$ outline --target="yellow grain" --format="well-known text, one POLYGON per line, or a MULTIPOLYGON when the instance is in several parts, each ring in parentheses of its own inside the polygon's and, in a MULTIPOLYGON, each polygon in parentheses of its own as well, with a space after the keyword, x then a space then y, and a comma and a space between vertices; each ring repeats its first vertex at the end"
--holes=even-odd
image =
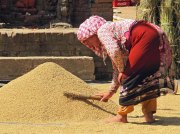
POLYGON ((63 95, 64 92, 74 92, 85 95, 91 95, 97 92, 97 90, 91 87, 83 81, 55 63, 48 62, 43 64, 42 64, 26 74, 12 81, 0 89, 0 121, 3 122, 46 122, 67 121, 69 120, 74 121, 93 120, 102 119, 111 115, 115 113, 117 106, 114 102, 110 101, 107 103, 97 101, 83 100, 74 100, 70 99, 63 95))

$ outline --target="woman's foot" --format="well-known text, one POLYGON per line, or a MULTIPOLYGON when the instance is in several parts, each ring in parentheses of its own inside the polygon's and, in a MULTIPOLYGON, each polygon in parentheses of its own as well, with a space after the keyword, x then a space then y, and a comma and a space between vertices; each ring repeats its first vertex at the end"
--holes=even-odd
POLYGON ((117 115, 111 118, 106 119, 105 121, 106 123, 119 122, 124 123, 128 123, 127 119, 127 115, 123 115, 123 116, 118 114, 117 115))
POLYGON ((151 112, 147 113, 144 113, 145 120, 147 123, 151 123, 155 122, 155 120, 153 116, 153 113, 151 112))

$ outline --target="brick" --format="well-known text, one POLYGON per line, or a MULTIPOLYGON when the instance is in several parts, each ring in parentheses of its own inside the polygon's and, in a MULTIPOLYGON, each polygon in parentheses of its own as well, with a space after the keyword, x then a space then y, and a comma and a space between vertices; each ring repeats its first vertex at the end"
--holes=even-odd
POLYGON ((35 33, 28 33, 28 37, 30 42, 34 42, 35 38, 34 40, 35 36, 35 33))
POLYGON ((0 44, 2 41, 2 34, 0 32, 0 44))
POLYGON ((55 56, 60 56, 60 51, 52 51, 52 55, 55 56))
POLYGON ((33 43, 33 44, 29 42, 29 43, 26 44, 26 51, 35 51, 40 49, 40 47, 38 43, 33 43))
POLYGON ((28 33, 24 33, 22 34, 21 35, 21 39, 23 43, 25 43, 30 41, 31 43, 31 40, 29 40, 29 36, 28 33))
POLYGON ((85 7, 76 8, 76 12, 88 12, 89 9, 90 11, 90 7, 88 6, 83 6, 85 7))
POLYGON ((112 8, 112 4, 106 3, 102 3, 98 4, 93 4, 92 3, 91 8, 103 8, 101 7, 106 8, 112 8))
POLYGON ((2 43, 7 43, 8 41, 8 37, 6 33, 1 34, 1 37, 2 43))
POLYGON ((8 51, 3 51, 2 54, 2 56, 9 56, 10 54, 10 52, 8 51))
POLYGON ((98 68, 103 66, 103 62, 95 62, 96 67, 98 68))
POLYGON ((112 20, 110 16, 112 16, 112 14, 113 13, 107 12, 102 13, 98 12, 92 12, 92 14, 97 15, 98 15, 109 21, 112 21, 113 17, 112 18, 112 20))
POLYGON ((72 13, 75 14, 73 16, 73 20, 78 20, 79 19, 83 20, 84 18, 84 21, 87 17, 85 16, 90 16, 90 9, 88 13, 87 11, 85 12, 76 12, 72 13))
POLYGON ((71 51, 60 51, 61 56, 71 56, 72 52, 71 54, 71 51))
POLYGON ((101 8, 93 7, 95 8, 91 8, 91 12, 113 12, 112 8, 101 8))
POLYGON ((86 56, 92 56, 92 52, 89 50, 87 51, 80 51, 80 54, 86 56))
POLYGON ((43 33, 38 33, 39 38, 39 42, 46 42, 47 41, 45 37, 45 35, 46 37, 45 32, 41 32, 43 33))
POLYGON ((14 43, 20 43, 22 41, 21 34, 20 33, 16 33, 16 34, 13 38, 14 43))
POLYGON ((30 56, 38 56, 36 55, 41 56, 40 51, 38 50, 34 50, 36 51, 27 51, 26 54, 30 56))
POLYGON ((95 3, 112 3, 113 0, 95 0, 95 3))
POLYGON ((57 43, 59 42, 52 44, 53 45, 48 45, 49 47, 53 47, 50 49, 54 50, 63 51, 69 51, 67 50, 72 51, 76 48, 74 46, 69 44, 65 42, 57 43))
POLYGON ((4 51, 4 44, 2 43, 0 43, 0 51, 4 51))
POLYGON ((39 33, 34 33, 34 42, 39 42, 40 38, 39 40, 39 33))
POLYGON ((63 33, 57 33, 56 37, 57 35, 57 41, 63 41, 64 40, 63 35, 63 33))
POLYGON ((26 45, 22 44, 19 44, 13 43, 8 47, 10 47, 9 50, 13 52, 14 51, 25 51, 26 49, 26 45))
POLYGON ((45 35, 46 40, 48 41, 52 41, 52 33, 50 32, 46 32, 45 35))

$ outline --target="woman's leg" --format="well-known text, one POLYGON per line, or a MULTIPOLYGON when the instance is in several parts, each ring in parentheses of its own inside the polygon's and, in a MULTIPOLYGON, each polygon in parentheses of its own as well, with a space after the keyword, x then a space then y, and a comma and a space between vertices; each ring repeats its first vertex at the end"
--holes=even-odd
POLYGON ((112 118, 111 118, 107 120, 108 124, 110 122, 117 122, 128 123, 127 116, 127 114, 132 112, 134 110, 134 106, 120 106, 120 109, 119 107, 117 115, 112 118))
MULTIPOLYGON (((159 46, 160 42, 158 33, 157 32, 157 31, 147 24, 139 24, 133 28, 132 33, 131 39, 132 47, 129 54, 127 65, 124 71, 122 76, 122 80, 124 79, 125 81, 123 85, 124 89, 127 86, 126 79, 132 76, 140 75, 141 77, 137 79, 132 79, 130 83, 128 83, 128 87, 129 85, 132 89, 133 88, 139 84, 143 79, 150 75, 155 73, 159 68, 160 64, 160 57, 159 46)), ((149 100, 142 103, 143 107, 143 112, 145 116, 146 121, 149 122, 154 122, 153 113, 151 112, 156 111, 156 99, 151 99, 153 100, 149 100)), ((127 106, 125 109, 128 108, 127 106)))
POLYGON ((153 117, 153 114, 156 113, 157 105, 157 101, 155 97, 154 99, 148 100, 141 103, 142 105, 142 111, 144 115, 146 122, 151 123, 155 121, 153 117))

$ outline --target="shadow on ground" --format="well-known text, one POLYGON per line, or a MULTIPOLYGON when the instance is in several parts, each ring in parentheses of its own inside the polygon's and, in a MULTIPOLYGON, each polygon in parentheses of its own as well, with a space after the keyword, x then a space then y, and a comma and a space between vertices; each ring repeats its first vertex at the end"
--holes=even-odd
POLYGON ((173 126, 180 126, 180 117, 169 117, 155 116, 156 122, 150 124, 145 122, 132 122, 132 124, 145 125, 155 125, 168 126, 172 125, 173 126))

